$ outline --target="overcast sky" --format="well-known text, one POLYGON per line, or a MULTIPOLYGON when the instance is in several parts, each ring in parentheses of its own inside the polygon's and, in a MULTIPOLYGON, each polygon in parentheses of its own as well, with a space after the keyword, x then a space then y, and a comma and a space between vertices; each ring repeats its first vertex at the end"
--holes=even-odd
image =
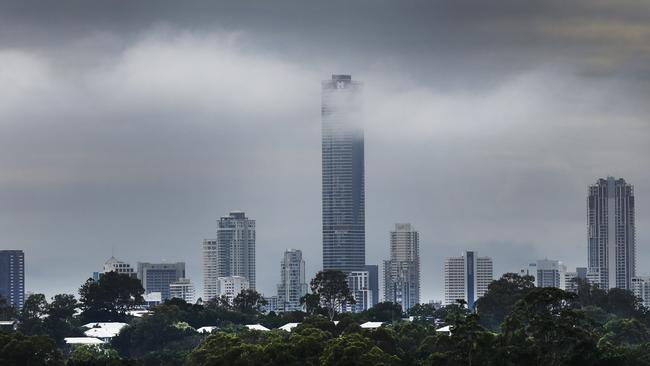
POLYGON ((343 72, 364 83, 366 147, 366 197, 367 263, 379 263, 388 256, 389 233, 395 222, 410 222, 421 232, 422 300, 443 299, 443 259, 471 248, 494 259, 496 276, 541 258, 561 259, 571 268, 586 265, 586 190, 597 178, 613 175, 634 184, 637 203, 637 268, 640 273, 650 273, 650 3, 637 1, 266 1, 60 1, 0 1, 0 248, 25 250, 27 291, 48 293, 73 292, 112 255, 135 265, 137 261, 186 261, 188 275, 202 294, 201 241, 215 236, 217 219, 232 210, 242 210, 257 221, 257 286, 266 295, 274 295, 283 249, 302 248, 310 277, 321 267, 320 194, 320 80, 343 72))

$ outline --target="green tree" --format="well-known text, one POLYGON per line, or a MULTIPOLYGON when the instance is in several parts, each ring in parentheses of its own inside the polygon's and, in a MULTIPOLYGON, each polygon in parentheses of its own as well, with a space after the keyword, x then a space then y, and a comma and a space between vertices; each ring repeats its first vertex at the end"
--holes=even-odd
POLYGON ((15 308, 4 297, 0 296, 0 320, 11 320, 16 319, 18 318, 18 314, 15 308))
POLYGON ((592 331, 593 327, 591 323, 578 308, 577 295, 555 288, 535 288, 527 293, 515 306, 503 323, 504 332, 501 338, 501 345, 502 357, 508 357, 515 364, 558 365, 595 365, 599 363, 600 354, 596 346, 598 338, 597 334, 592 331))
POLYGON ((83 332, 78 326, 78 320, 74 317, 78 304, 74 296, 70 294, 58 294, 53 297, 51 302, 47 307, 46 313, 47 317, 43 321, 43 329, 56 343, 61 348, 64 344, 64 338, 72 336, 83 336, 83 332))
POLYGON ((261 294, 254 290, 250 289, 247 289, 242 291, 234 298, 233 303, 233 308, 238 311, 250 314, 255 313, 259 313, 262 307, 268 303, 261 294))
POLYGON ((403 314, 401 305, 396 303, 388 302, 381 302, 364 312, 364 315, 367 316, 368 320, 373 321, 387 322, 388 321, 396 321, 401 320, 403 314))
POLYGON ((139 280, 128 275, 124 274, 120 274, 114 271, 103 274, 98 281, 90 279, 79 289, 82 317, 87 321, 126 321, 126 311, 127 311, 144 302, 143 296, 144 290, 139 280))
POLYGON ((314 279, 311 280, 310 285, 312 294, 317 295, 321 305, 325 308, 330 319, 332 321, 338 310, 346 304, 354 304, 355 302, 347 283, 347 276, 344 272, 336 270, 325 270, 317 273, 314 279))
POLYGON ((477 300, 475 305, 476 311, 479 315, 481 324, 485 327, 492 330, 498 330, 501 323, 512 310, 517 302, 535 287, 533 277, 527 275, 523 276, 513 273, 506 273, 499 279, 489 284, 488 290, 482 297, 477 300))
POLYGON ((354 333, 333 339, 328 343, 321 356, 320 360, 322 366, 346 366, 350 365, 369 366, 379 366, 400 365, 400 359, 396 356, 388 354, 382 350, 369 339, 358 333, 354 333))
POLYGON ((25 334, 30 335, 44 334, 42 317, 46 314, 48 305, 44 294, 31 294, 25 301, 20 314, 20 319, 19 330, 25 334))
POLYGON ((122 360, 116 350, 111 348, 99 345, 78 345, 73 348, 66 363, 67 366, 95 366, 118 365, 122 365, 122 360))
POLYGON ((63 365, 63 357, 51 339, 45 336, 27 336, 17 332, 15 333, 0 333, 0 365, 7 366, 20 366, 24 365, 37 366, 63 365))
POLYGON ((198 346, 189 354, 187 361, 187 366, 199 366, 206 365, 219 366, 242 365, 250 365, 261 364, 262 356, 262 347, 258 345, 244 343, 237 335, 220 332, 216 332, 211 334, 198 346), (245 363, 243 358, 250 359, 257 358, 260 362, 253 362, 245 363))

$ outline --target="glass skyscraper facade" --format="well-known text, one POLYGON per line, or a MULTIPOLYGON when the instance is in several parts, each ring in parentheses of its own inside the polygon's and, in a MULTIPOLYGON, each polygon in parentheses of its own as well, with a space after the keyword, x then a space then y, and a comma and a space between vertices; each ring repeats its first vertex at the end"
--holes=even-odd
POLYGON ((9 305, 14 306, 19 312, 23 306, 25 298, 24 290, 25 276, 24 252, 21 250, 0 250, 0 296, 6 300, 9 305))
POLYGON ((332 75, 332 79, 322 82, 322 225, 323 247, 323 270, 334 269, 349 273, 355 271, 365 271, 365 195, 364 172, 364 137, 360 101, 361 83, 352 80, 351 75, 332 75))
POLYGON ((631 289, 631 280, 635 275, 636 263, 635 248, 635 211, 634 188, 623 179, 609 177, 605 179, 599 179, 595 185, 590 186, 587 200, 588 216, 588 276, 591 281, 598 283, 601 288, 605 289, 614 288, 631 289))

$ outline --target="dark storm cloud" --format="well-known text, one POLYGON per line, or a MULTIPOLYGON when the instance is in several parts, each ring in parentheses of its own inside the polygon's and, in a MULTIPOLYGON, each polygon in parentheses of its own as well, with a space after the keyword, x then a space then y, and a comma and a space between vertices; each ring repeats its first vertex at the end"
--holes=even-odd
POLYGON ((647 94, 650 71, 650 6, 642 2, 573 1, 335 2, 276 1, 272 2, 72 1, 2 1, 0 7, 0 190, 0 227, 3 247, 25 248, 28 260, 28 289, 49 292, 72 291, 114 251, 126 261, 185 260, 194 283, 200 287, 200 241, 214 235, 215 219, 231 210, 243 209, 258 222, 258 268, 261 290, 272 294, 283 248, 303 248, 311 272, 320 267, 320 80, 335 72, 348 72, 365 82, 368 261, 378 263, 388 254, 388 232, 395 222, 411 221, 422 233, 424 299, 441 297, 443 258, 469 248, 494 257, 497 271, 514 270, 533 258, 560 258, 572 266, 585 264, 585 186, 610 173, 636 184, 639 268, 646 273, 648 257, 650 190, 647 157, 650 152, 647 94))

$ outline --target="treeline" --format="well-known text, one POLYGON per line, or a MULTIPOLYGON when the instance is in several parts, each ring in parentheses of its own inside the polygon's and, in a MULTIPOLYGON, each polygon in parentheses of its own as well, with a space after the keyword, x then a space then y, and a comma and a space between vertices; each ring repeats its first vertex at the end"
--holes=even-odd
POLYGON ((404 314, 398 304, 382 303, 359 314, 333 313, 336 324, 330 320, 331 311, 349 299, 345 287, 331 285, 338 276, 325 273, 316 285, 312 280, 312 294, 304 299, 309 309, 309 313, 299 312, 261 314, 263 299, 254 291, 247 291, 232 305, 221 299, 192 305, 176 299, 151 308, 152 314, 139 318, 128 318, 126 311, 136 305, 139 289, 135 286, 131 295, 111 295, 110 287, 121 284, 122 278, 92 284, 95 292, 86 291, 89 283, 83 284, 79 304, 69 295, 58 295, 49 304, 42 295, 31 295, 19 316, 21 320, 18 332, 0 333, 0 364, 5 365, 252 365, 548 365, 650 365, 650 314, 630 292, 616 289, 606 291, 579 281, 577 293, 571 293, 553 288, 534 288, 531 277, 507 274, 490 285, 487 294, 477 301, 475 313, 470 312, 459 304, 436 309, 427 304, 419 305, 404 314), (107 347, 78 346, 65 358, 60 350, 63 337, 78 336, 83 330, 79 327, 92 316, 102 316, 106 320, 126 320, 129 324, 107 347), (243 325, 259 323, 273 329, 290 322, 301 323, 290 332, 275 329, 268 332, 250 331, 243 325), (385 321, 385 326, 372 330, 359 327, 366 321, 385 321), (211 334, 200 334, 195 329, 206 325, 218 326, 211 334), (444 325, 451 326, 451 333, 436 331, 444 325), (74 316, 75 309, 81 309, 81 315, 74 316), (412 321, 403 320, 408 316, 414 317, 412 321))

